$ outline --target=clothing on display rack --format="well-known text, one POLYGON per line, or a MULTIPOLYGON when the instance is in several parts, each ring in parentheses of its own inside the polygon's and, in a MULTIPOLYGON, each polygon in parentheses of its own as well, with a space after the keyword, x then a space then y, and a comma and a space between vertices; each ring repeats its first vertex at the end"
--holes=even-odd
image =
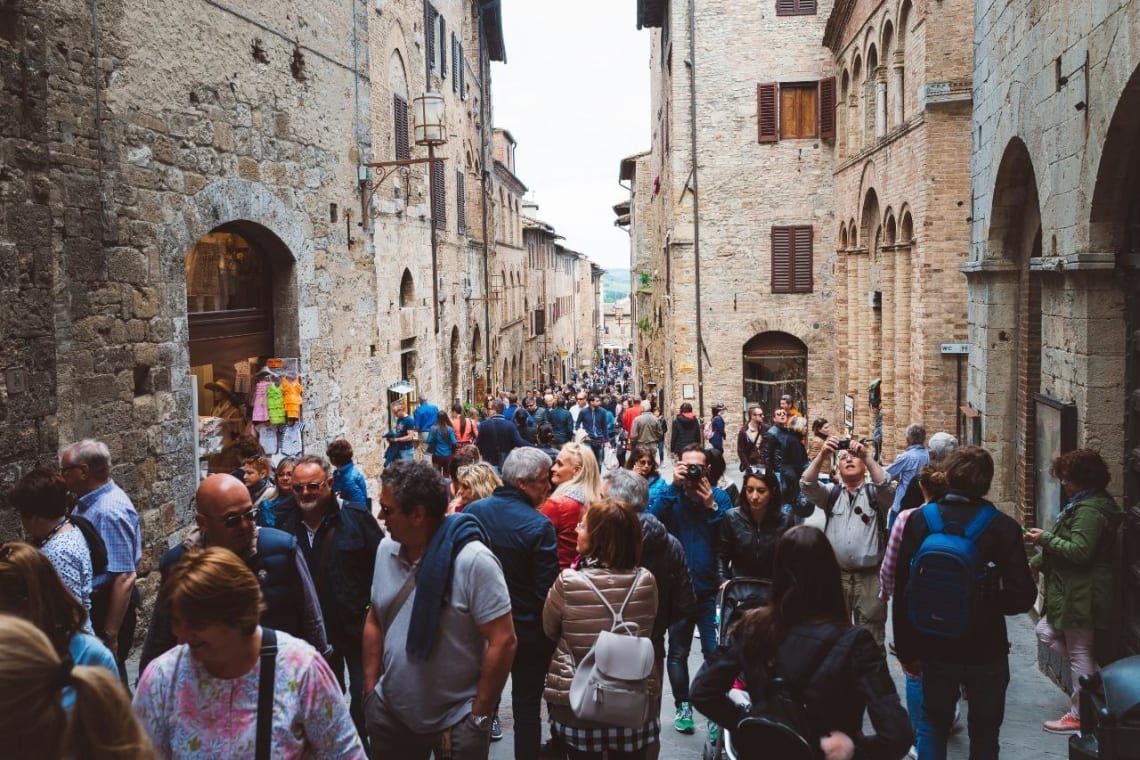
POLYGON ((303 446, 301 434, 305 424, 300 422, 296 422, 286 426, 281 429, 281 436, 280 453, 289 456, 299 456, 303 454, 303 446))
POLYGON ((251 417, 252 421, 256 423, 265 422, 269 421, 269 414, 267 406, 267 390, 270 384, 269 380, 259 380, 255 387, 253 407, 251 417))
POLYGON ((258 424, 256 428, 258 440, 266 456, 272 456, 278 453, 278 432, 276 426, 269 424, 258 424))
POLYGON ((275 384, 270 384, 267 388, 266 394, 269 422, 275 425, 286 423, 286 416, 283 398, 283 392, 281 387, 275 384))
POLYGON ((283 395, 284 408, 286 416, 291 419, 299 419, 301 415, 302 395, 302 386, 299 378, 294 379, 284 378, 281 382, 281 388, 283 395))

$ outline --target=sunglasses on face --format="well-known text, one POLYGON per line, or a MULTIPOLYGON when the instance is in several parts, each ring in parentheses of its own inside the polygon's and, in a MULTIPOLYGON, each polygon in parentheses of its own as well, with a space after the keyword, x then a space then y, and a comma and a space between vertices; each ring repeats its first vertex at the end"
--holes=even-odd
POLYGON ((232 529, 236 527, 243 522, 255 522, 259 512, 259 508, 252 508, 247 511, 225 515, 221 520, 224 527, 232 529))
POLYGON ((292 485, 292 490, 296 493, 304 493, 308 491, 318 492, 326 481, 322 481, 305 484, 303 483, 296 483, 292 485))

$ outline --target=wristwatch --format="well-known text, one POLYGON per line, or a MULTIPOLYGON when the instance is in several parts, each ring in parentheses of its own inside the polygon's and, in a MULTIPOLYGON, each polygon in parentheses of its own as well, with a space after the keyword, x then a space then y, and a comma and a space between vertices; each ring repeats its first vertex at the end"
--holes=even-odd
POLYGON ((489 727, 492 715, 482 715, 482 716, 471 713, 471 717, 474 724, 478 729, 482 730, 489 727))

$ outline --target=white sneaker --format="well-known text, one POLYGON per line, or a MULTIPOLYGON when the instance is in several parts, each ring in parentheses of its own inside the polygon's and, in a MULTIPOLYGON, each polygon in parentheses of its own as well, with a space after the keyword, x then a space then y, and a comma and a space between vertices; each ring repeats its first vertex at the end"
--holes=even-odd
POLYGON ((917 760, 918 754, 917 756, 917 751, 916 747, 912 745, 912 746, 908 752, 906 757, 910 760, 917 760))

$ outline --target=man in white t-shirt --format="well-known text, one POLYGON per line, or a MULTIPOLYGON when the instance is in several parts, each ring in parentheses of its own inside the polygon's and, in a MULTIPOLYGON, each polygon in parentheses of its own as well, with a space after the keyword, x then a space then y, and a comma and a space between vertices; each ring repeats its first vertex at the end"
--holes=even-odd
POLYGON ((447 493, 443 480, 427 462, 400 460, 389 465, 381 476, 380 505, 389 536, 382 541, 377 552, 369 614, 364 627, 363 650, 366 720, 374 759, 426 760, 433 751, 440 757, 448 747, 452 760, 486 760, 489 751, 491 720, 511 667, 517 645, 511 611, 511 601, 501 565, 487 545, 478 519, 462 513, 446 517, 447 493))

